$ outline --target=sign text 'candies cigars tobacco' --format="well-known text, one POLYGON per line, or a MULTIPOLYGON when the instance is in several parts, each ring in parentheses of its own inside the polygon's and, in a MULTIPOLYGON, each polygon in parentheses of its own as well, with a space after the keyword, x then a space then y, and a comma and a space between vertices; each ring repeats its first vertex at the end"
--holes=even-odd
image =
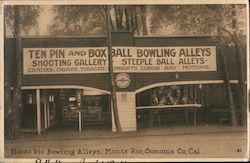
MULTIPOLYGON (((185 46, 183 47, 113 47, 112 51, 113 63, 113 68, 114 72, 140 73, 159 72, 187 72, 210 71, 217 71, 216 60, 216 46, 185 46)), ((91 73, 108 73, 108 51, 106 47, 79 47, 75 48, 24 48, 23 53, 24 67, 23 71, 25 75, 36 74, 68 74, 91 73)))

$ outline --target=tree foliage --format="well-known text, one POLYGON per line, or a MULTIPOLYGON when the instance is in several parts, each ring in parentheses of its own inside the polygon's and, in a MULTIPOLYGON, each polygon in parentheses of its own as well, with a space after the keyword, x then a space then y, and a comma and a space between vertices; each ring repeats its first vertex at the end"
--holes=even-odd
MULTIPOLYGON (((98 35, 106 33, 105 14, 105 6, 72 6, 64 5, 66 6, 60 5, 62 6, 53 6, 52 11, 54 15, 53 23, 48 27, 51 34, 54 35, 68 35, 72 36, 87 35, 98 35)), ((111 20, 111 25, 112 31, 121 32, 132 32, 138 35, 145 35, 149 32, 147 31, 146 18, 146 6, 122 5, 112 5, 109 10, 111 17, 110 22, 111 20)))
MULTIPOLYGON (((218 35, 217 31, 218 27, 223 27, 232 32, 232 27, 233 21, 232 23, 233 14, 232 16, 233 5, 220 5, 173 5, 151 6, 150 9, 150 13, 151 13, 150 17, 151 22, 150 32, 154 35, 179 35, 183 36, 188 35, 218 35)), ((235 17, 238 21, 237 24, 237 28, 241 28, 240 34, 244 38, 246 34, 246 30, 241 27, 247 26, 245 25, 246 20, 241 19, 242 13, 246 13, 245 5, 237 5, 238 13, 239 16, 235 17)))
POLYGON ((147 6, 142 5, 138 6, 132 5, 127 5, 123 6, 119 5, 115 5, 111 7, 113 8, 114 15, 111 20, 112 20, 113 27, 113 31, 121 32, 125 31, 126 32, 131 32, 135 34, 136 35, 147 35, 148 33, 146 17, 147 6))
MULTIPOLYGON (((35 28, 35 29, 38 33, 38 26, 37 19, 40 15, 41 11, 41 6, 35 5, 20 5, 20 18, 19 23, 20 21, 22 35, 28 35, 31 30, 31 29, 35 28)), ((5 6, 5 27, 7 31, 11 31, 13 35, 15 34, 14 31, 15 22, 14 21, 14 6, 12 5, 9 5, 5 6)))
POLYGON ((105 21, 103 18, 103 13, 101 13, 99 7, 97 6, 78 6, 80 5, 74 6, 63 5, 59 6, 53 6, 51 10, 54 15, 55 15, 52 24, 47 27, 52 35, 61 35, 76 36, 83 35, 87 33, 91 35, 96 34, 101 34, 105 32, 106 31, 104 27, 105 21))
MULTIPOLYGON (((147 5, 114 5, 110 6, 111 23, 112 31, 117 32, 131 32, 137 35, 169 35, 174 36, 197 35, 218 35, 217 26, 230 28, 232 23, 232 5, 216 5, 155 5, 151 6, 147 5)), ((96 35, 105 34, 105 11, 103 6, 62 6, 53 6, 52 11, 55 16, 52 23, 49 27, 50 34, 55 35, 96 35)), ((237 28, 245 26, 246 19, 242 20, 240 16, 236 18, 238 20, 237 24, 237 28)), ((237 16, 241 12, 246 14, 244 5, 237 5, 237 16)), ((246 35, 246 29, 238 30, 239 34, 243 39, 246 35)))

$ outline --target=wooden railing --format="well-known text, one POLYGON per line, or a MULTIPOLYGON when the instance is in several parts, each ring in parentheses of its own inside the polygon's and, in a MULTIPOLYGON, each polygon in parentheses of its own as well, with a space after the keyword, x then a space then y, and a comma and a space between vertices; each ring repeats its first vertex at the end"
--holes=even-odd
MULTIPOLYGON (((165 105, 149 106, 138 106, 137 105, 136 110, 149 109, 162 110, 160 109, 175 110, 184 110, 185 112, 185 117, 187 124, 188 122, 188 110, 193 110, 193 125, 196 126, 196 109, 202 108, 202 105, 200 104, 177 104, 175 105, 165 105)), ((157 113, 159 114, 159 112, 157 113)), ((157 115, 159 116, 161 115, 157 115)))

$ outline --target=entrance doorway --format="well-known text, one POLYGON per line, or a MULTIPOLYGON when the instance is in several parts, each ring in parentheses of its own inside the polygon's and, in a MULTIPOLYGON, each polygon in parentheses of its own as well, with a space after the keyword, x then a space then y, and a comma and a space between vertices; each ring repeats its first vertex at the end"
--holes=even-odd
MULTIPOLYGON (((81 89, 42 89, 40 97, 40 113, 41 127, 42 131, 48 130, 74 130, 78 131, 81 125, 81 130, 100 129, 111 130, 112 126, 112 122, 110 102, 110 96, 101 92, 89 90, 81 89)), ((37 113, 36 90, 23 90, 23 101, 22 128, 28 130, 37 131, 37 113)))

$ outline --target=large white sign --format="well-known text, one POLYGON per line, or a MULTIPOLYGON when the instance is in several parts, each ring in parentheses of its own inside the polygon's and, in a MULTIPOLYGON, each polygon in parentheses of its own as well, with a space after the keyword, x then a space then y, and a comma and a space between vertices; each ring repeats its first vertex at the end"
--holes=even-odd
MULTIPOLYGON (((187 72, 210 71, 217 71, 216 60, 216 46, 185 46, 183 47, 113 47, 112 51, 113 63, 113 68, 114 72, 132 72, 136 73, 159 72, 187 72)), ((24 74, 68 74, 91 73, 108 73, 108 51, 106 47, 79 47, 75 48, 23 48, 23 70, 24 74)))

